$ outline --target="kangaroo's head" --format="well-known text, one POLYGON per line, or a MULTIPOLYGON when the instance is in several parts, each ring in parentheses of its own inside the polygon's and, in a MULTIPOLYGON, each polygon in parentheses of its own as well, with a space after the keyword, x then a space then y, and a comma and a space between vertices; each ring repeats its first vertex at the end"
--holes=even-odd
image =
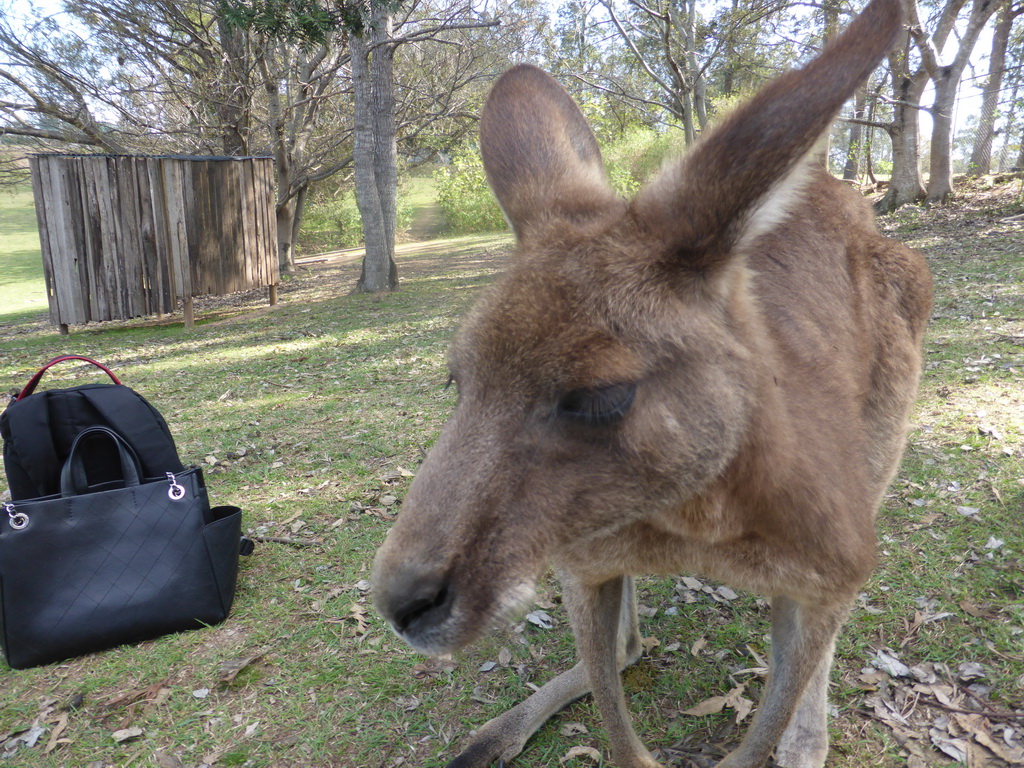
POLYGON ((508 269, 471 312, 451 345, 450 371, 459 393, 458 405, 410 488, 401 515, 375 559, 372 590, 377 607, 401 635, 422 652, 439 653, 463 646, 524 605, 545 565, 593 537, 606 537, 650 515, 683 505, 716 481, 746 441, 766 370, 757 356, 762 334, 743 256, 753 242, 784 219, 807 185, 809 154, 844 102, 886 51, 898 22, 898 4, 877 0, 818 59, 777 79, 710 133, 688 155, 671 163, 630 202, 616 197, 606 182, 597 141, 574 102, 552 78, 533 66, 517 66, 497 80, 481 118, 481 145, 487 176, 519 243, 508 269))

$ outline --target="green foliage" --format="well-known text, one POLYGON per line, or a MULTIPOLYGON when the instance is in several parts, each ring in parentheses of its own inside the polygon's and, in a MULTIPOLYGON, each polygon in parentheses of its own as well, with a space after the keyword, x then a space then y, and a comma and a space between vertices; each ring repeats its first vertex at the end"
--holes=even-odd
MULTIPOLYGON (((228 24, 243 29, 249 29, 265 36, 312 44, 324 43, 336 30, 347 27, 345 10, 348 4, 342 3, 334 13, 315 0, 221 0, 219 10, 228 24)), ((358 19, 358 13, 348 13, 358 19)))
POLYGON ((444 213, 452 232, 462 234, 503 230, 506 225, 503 215, 487 183, 478 147, 467 145, 458 150, 453 157, 450 165, 439 170, 435 175, 438 203, 444 213))
POLYGON ((363 241, 363 228, 354 191, 348 191, 331 204, 331 220, 342 247, 355 247, 361 245, 363 241))
MULTIPOLYGON (((339 192, 336 196, 308 204, 303 223, 303 241, 312 240, 313 249, 329 250, 336 248, 360 247, 363 243, 363 227, 354 191, 350 188, 339 192), (311 233, 318 233, 319 236, 307 237, 311 233)), ((405 231, 411 223, 413 212, 413 205, 407 194, 404 183, 399 185, 397 204, 396 228, 399 233, 405 231)))
POLYGON ((370 0, 366 2, 354 2, 343 0, 333 3, 316 0, 220 0, 219 7, 220 12, 230 25, 245 29, 249 29, 266 36, 309 45, 319 45, 327 42, 332 35, 344 32, 361 35, 365 27, 365 15, 371 5, 391 13, 397 12, 405 0, 370 0))
MULTIPOLYGON (((452 232, 456 234, 496 231, 505 228, 503 215, 487 183, 479 148, 474 145, 465 145, 456 152, 449 165, 440 169, 435 175, 439 207, 443 210, 452 232)), ((676 131, 660 132, 646 127, 636 127, 601 147, 610 185, 617 194, 628 197, 635 193, 643 183, 657 171, 666 159, 683 151, 683 135, 676 131)))
POLYGON ((619 138, 602 146, 602 153, 611 186, 619 194, 627 197, 633 195, 643 183, 654 175, 667 159, 684 152, 684 138, 682 133, 674 130, 660 131, 644 127, 634 127, 619 138))

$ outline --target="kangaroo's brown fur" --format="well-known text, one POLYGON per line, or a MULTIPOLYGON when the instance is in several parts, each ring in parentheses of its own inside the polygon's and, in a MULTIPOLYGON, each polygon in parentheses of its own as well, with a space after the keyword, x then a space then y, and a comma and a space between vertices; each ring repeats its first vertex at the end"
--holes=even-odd
POLYGON ((618 672, 640 654, 632 575, 694 572, 768 595, 772 602, 772 672, 745 741, 721 765, 756 768, 771 756, 790 768, 821 768, 827 753, 826 695, 834 638, 874 560, 873 518, 898 462, 920 370, 920 346, 931 303, 931 280, 921 255, 879 235, 860 196, 809 164, 807 156, 842 104, 883 56, 899 24, 899 0, 875 0, 819 58, 773 82, 627 203, 613 195, 604 179, 597 142, 570 98, 550 77, 532 66, 514 67, 497 82, 482 116, 481 139, 487 175, 520 243, 510 267, 467 318, 451 349, 450 366, 460 394, 458 406, 413 483, 400 518, 374 561, 373 592, 378 609, 415 648, 434 654, 462 648, 527 604, 538 576, 553 562, 558 571, 582 662, 518 706, 487 724, 452 765, 478 768, 515 755, 545 719, 573 699, 592 691, 607 727, 614 764, 627 768, 657 765, 632 730, 618 672))

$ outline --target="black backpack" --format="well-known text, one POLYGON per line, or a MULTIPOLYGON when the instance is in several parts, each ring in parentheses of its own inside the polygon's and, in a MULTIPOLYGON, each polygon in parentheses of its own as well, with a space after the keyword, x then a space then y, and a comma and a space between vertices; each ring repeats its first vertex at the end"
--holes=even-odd
MULTIPOLYGON (((12 501, 50 496, 60 492, 60 473, 76 437, 87 427, 107 426, 125 439, 138 456, 144 477, 163 477, 166 472, 179 472, 184 469, 166 422, 159 412, 139 394, 121 383, 111 371, 96 361, 77 355, 65 355, 52 359, 36 373, 0 416, 0 435, 3 441, 3 459, 12 501), (113 383, 92 383, 65 389, 35 391, 43 375, 50 367, 67 360, 82 360, 106 372, 113 383)), ((86 457, 86 470, 91 483, 102 483, 118 479, 121 465, 112 441, 97 441, 86 457)))

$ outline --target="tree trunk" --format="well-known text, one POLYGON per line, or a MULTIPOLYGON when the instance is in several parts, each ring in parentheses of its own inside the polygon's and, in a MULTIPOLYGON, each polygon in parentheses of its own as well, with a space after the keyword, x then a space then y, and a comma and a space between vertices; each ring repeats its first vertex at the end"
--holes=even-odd
POLYGON ((376 293, 394 290, 397 286, 397 268, 393 258, 395 229, 397 173, 392 66, 394 47, 389 42, 391 27, 391 17, 375 3, 371 2, 369 15, 362 33, 350 35, 351 61, 355 105, 354 114, 353 155, 356 199, 363 227, 365 250, 360 277, 355 288, 355 292, 376 293))
POLYGON ((279 260, 280 269, 284 272, 293 272, 295 268, 294 253, 294 227, 296 208, 296 201, 293 197, 278 203, 276 207, 277 233, 279 260))
POLYGON ((933 124, 930 170, 927 192, 927 198, 930 203, 942 203, 947 199, 952 189, 951 155, 952 151, 952 116, 957 91, 971 54, 987 21, 1006 0, 974 0, 966 28, 961 36, 953 62, 947 66, 934 66, 934 44, 925 46, 919 43, 923 59, 930 70, 930 75, 935 87, 935 100, 932 112, 933 124))
POLYGON ((933 79, 935 96, 931 112, 933 122, 931 140, 928 184, 926 191, 927 201, 932 204, 941 204, 946 202, 952 190, 952 167, 951 163, 953 114, 960 77, 953 67, 942 67, 940 76, 933 79))
MULTIPOLYGON (((843 173, 843 180, 856 181, 860 175, 860 159, 862 154, 863 144, 864 126, 859 122, 852 122, 849 127, 849 144, 847 150, 846 161, 843 173)), ((854 121, 864 120, 866 107, 866 84, 856 91, 853 114, 854 121)))
POLYGON ((984 87, 981 111, 969 166, 968 173, 975 176, 987 174, 991 169, 991 155, 995 129, 996 114, 1003 77, 1010 34, 1015 15, 1012 3, 1005 3, 1002 8, 993 35, 991 51, 989 59, 989 76, 984 87))
POLYGON ((298 191, 294 198, 294 206, 291 227, 291 237, 292 251, 294 254, 294 245, 297 241, 300 233, 308 190, 308 183, 305 183, 298 191))
POLYGON ((692 94, 694 109, 697 121, 697 126, 703 131, 708 122, 707 107, 707 92, 706 79, 697 60, 696 53, 697 46, 696 39, 697 15, 696 0, 689 0, 686 4, 686 33, 685 37, 687 45, 686 62, 693 85, 692 94))
POLYGON ((999 149, 999 158, 996 162, 995 169, 1000 172, 1008 170, 1024 170, 1024 128, 1021 128, 1020 145, 1020 156, 1015 164, 1010 162, 1010 144, 1012 139, 1017 133, 1017 105, 1021 102, 1016 99, 1021 85, 1020 80, 1015 80, 1013 88, 1010 92, 1010 109, 1007 113, 1007 125, 1002 131, 1006 137, 999 149))
POLYGON ((387 268, 387 290, 394 290, 398 286, 397 269, 394 258, 397 224, 397 172, 396 109, 394 93, 394 73, 393 69, 395 46, 391 41, 393 32, 391 15, 380 15, 371 31, 374 45, 371 62, 371 77, 373 101, 374 141, 374 160, 375 174, 381 205, 385 237, 386 263, 382 257, 382 266, 387 268))
POLYGON ((884 213, 892 212, 903 205, 915 203, 924 198, 925 192, 921 179, 919 164, 920 155, 919 140, 919 105, 927 80, 926 73, 920 72, 914 76, 902 71, 908 50, 889 58, 892 73, 894 104, 893 122, 887 129, 892 142, 892 172, 887 193, 876 205, 878 211, 884 213))
POLYGON ((218 114, 221 131, 221 143, 225 154, 231 156, 244 156, 249 154, 248 139, 250 132, 250 112, 245 105, 251 89, 247 75, 238 78, 239 73, 232 73, 228 70, 238 67, 239 62, 248 61, 250 57, 246 54, 246 40, 248 33, 240 29, 230 26, 223 17, 218 17, 217 28, 224 55, 222 62, 222 76, 217 84, 214 103, 218 114))

